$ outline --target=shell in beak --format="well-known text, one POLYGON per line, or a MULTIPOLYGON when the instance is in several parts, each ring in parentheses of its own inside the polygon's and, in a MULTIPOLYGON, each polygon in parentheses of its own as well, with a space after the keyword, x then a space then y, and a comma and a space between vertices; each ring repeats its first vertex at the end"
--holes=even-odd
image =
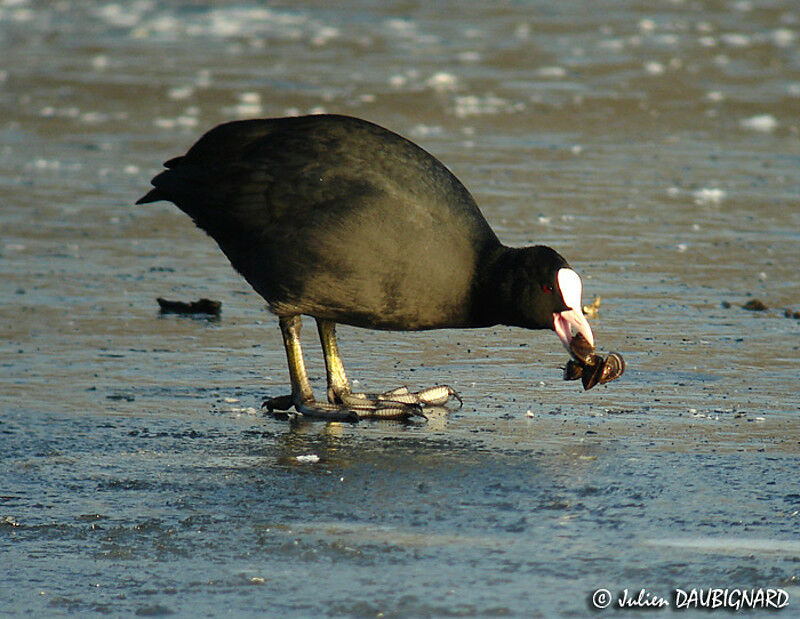
POLYGON ((554 314, 554 328, 556 333, 567 351, 572 353, 571 346, 573 339, 580 333, 592 348, 594 347, 594 338, 590 327, 579 305, 577 309, 571 309, 558 313, 554 314))

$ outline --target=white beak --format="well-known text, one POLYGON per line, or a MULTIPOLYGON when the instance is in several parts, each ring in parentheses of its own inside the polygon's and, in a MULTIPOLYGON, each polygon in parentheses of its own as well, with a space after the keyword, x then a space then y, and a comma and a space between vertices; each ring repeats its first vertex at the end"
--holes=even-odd
POLYGON ((567 351, 570 351, 570 345, 575 336, 580 332, 583 336, 592 347, 594 347, 594 341, 591 329, 580 307, 577 309, 572 309, 554 314, 554 325, 556 333, 567 351))
POLYGON ((559 288, 563 299, 569 309, 559 313, 554 314, 554 327, 557 335, 566 349, 570 352, 570 345, 576 334, 582 334, 589 344, 594 348, 594 341, 591 329, 583 313, 581 304, 582 288, 582 282, 576 272, 568 268, 563 268, 558 271, 557 278, 559 288))

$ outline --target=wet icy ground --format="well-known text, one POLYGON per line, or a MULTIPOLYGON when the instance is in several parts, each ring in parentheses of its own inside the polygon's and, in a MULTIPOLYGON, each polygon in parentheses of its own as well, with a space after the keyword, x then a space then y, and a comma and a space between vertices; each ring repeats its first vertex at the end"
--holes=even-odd
MULTIPOLYGON (((0 588, 0 605, 9 615, 74 613, 216 615, 585 615, 591 590, 645 587, 660 595, 691 586, 783 587, 797 600, 800 426, 797 369, 800 324, 783 310, 800 311, 800 147, 800 14, 792 2, 640 5, 625 2, 413 7, 402 3, 227 5, 214 9, 153 3, 40 3, 0 0, 0 546, 9 566, 0 588), (553 334, 506 329, 399 334, 341 328, 341 343, 350 374, 366 389, 451 383, 464 395, 466 407, 423 423, 287 424, 257 413, 262 396, 286 393, 286 368, 276 321, 209 240, 170 204, 132 207, 163 159, 182 153, 203 130, 225 119, 313 112, 343 112, 375 120, 417 141, 444 161, 467 184, 502 239, 511 244, 548 243, 563 252, 585 279, 587 297, 603 296, 594 328, 602 348, 621 350, 630 366, 623 379, 587 393, 559 379, 565 356, 553 334), (157 315, 156 296, 222 299, 219 321, 157 315), (770 306, 764 313, 740 308, 754 296, 770 306)), ((325 382, 310 323, 305 343, 316 388, 325 382)))

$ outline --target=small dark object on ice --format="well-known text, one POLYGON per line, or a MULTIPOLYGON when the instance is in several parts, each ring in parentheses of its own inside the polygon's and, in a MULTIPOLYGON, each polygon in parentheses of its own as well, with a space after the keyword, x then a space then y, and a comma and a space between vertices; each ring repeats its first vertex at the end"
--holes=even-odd
POLYGON ((604 384, 618 378, 624 373, 625 367, 624 359, 617 353, 610 353, 607 358, 593 353, 594 349, 580 334, 574 338, 570 350, 574 358, 569 360, 564 368, 564 380, 574 380, 581 379, 584 389, 588 390, 597 384, 604 384))
POLYGON ((761 300, 757 299, 751 299, 742 306, 743 309, 751 311, 765 311, 769 308, 761 300))
POLYGON ((169 313, 182 314, 206 314, 216 316, 221 315, 221 302, 216 300, 211 300, 206 298, 202 298, 197 301, 189 302, 167 300, 159 297, 157 300, 160 308, 160 312, 165 314, 169 313))
POLYGON ((784 310, 784 316, 787 318, 793 318, 797 320, 800 320, 800 312, 795 312, 788 308, 784 310))

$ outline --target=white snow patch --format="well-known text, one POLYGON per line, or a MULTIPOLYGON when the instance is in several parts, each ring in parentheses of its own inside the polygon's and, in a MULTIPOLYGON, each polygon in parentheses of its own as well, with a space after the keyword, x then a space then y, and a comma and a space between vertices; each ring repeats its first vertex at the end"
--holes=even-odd
POLYGON ((695 204, 699 205, 718 204, 726 197, 726 191, 720 188, 701 188, 693 193, 695 204))
POLYGON ((723 42, 731 47, 738 48, 742 48, 750 46, 752 42, 752 38, 748 35, 740 33, 727 33, 720 36, 723 42))
POLYGON ((442 134, 443 130, 441 126, 432 125, 418 124, 412 128, 410 132, 413 136, 418 137, 422 137, 432 135, 438 135, 442 134))
POLYGON ((649 18, 645 18, 639 21, 639 29, 644 32, 651 32, 656 29, 656 25, 655 21, 649 18))
POLYGON ((186 85, 188 86, 182 86, 170 88, 167 93, 168 97, 174 100, 181 100, 189 98, 194 92, 194 87, 186 85))
POLYGON ((655 61, 649 61, 644 63, 644 68, 646 72, 652 75, 659 75, 663 74, 665 70, 664 66, 661 62, 655 61))
POLYGON ((466 63, 476 63, 481 61, 482 57, 480 53, 475 51, 466 51, 458 54, 458 58, 461 62, 466 63))
POLYGON ((110 61, 107 55, 97 55, 92 58, 91 63, 93 68, 98 71, 102 71, 110 66, 110 61))
POLYGON ((775 117, 770 114, 761 114, 740 121, 740 125, 744 128, 762 132, 772 132, 779 124, 775 117))
POLYGON ((780 28, 773 31, 770 36, 775 45, 779 47, 787 47, 794 43, 796 36, 794 31, 784 28, 780 28))
POLYGON ((520 23, 515 27, 514 36, 519 39, 525 40, 530 36, 531 32, 531 26, 527 23, 520 23))
POLYGON ((494 115, 503 112, 512 112, 524 110, 526 106, 522 103, 511 103, 507 100, 490 93, 481 97, 474 95, 467 95, 456 97, 455 106, 454 110, 457 117, 462 118, 471 116, 488 115, 494 115))
POLYGON ((566 76, 566 71, 563 67, 555 66, 546 66, 538 69, 537 73, 540 77, 555 78, 562 78, 566 76))
POLYGON ((445 72, 439 72, 426 79, 426 85, 438 92, 441 92, 454 89, 457 84, 457 78, 453 74, 445 72))

